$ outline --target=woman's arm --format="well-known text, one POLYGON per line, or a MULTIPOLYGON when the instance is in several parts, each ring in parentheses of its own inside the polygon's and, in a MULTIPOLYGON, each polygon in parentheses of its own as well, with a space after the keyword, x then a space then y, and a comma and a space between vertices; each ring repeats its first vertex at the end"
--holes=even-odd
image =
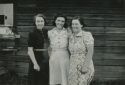
POLYGON ((40 68, 35 58, 34 52, 33 51, 33 47, 28 47, 28 54, 34 66, 34 69, 38 71, 40 71, 40 68))
POLYGON ((93 54, 94 50, 94 45, 93 44, 89 44, 85 47, 87 47, 87 52, 84 65, 87 66, 89 66, 92 59, 93 54))
POLYGON ((50 45, 50 41, 51 43, 50 38, 50 32, 49 30, 47 34, 48 36, 48 50, 49 60, 51 55, 52 49, 50 45))
POLYGON ((48 49, 48 53, 49 57, 50 58, 52 50, 52 49, 49 45, 48 49))
POLYGON ((86 51, 85 60, 83 64, 84 64, 83 67, 82 71, 83 69, 85 72, 88 71, 88 67, 89 67, 92 60, 93 55, 94 51, 94 39, 91 33, 89 32, 87 32, 84 38, 84 42, 86 47, 86 51))

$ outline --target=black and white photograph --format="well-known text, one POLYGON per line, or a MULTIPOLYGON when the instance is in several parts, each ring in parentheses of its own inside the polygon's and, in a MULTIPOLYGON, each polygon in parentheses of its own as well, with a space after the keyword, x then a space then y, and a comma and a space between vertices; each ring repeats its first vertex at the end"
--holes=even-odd
POLYGON ((0 0, 0 85, 125 85, 125 0, 0 0))

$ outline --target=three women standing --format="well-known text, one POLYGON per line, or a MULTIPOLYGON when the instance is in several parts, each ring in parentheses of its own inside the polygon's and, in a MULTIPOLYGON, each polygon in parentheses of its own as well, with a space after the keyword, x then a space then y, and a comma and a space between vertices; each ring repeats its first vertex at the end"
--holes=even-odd
POLYGON ((47 36, 49 38, 51 51, 49 55, 50 55, 49 62, 49 74, 50 72, 49 80, 50 78, 49 83, 51 85, 59 85, 57 84, 66 85, 87 85, 90 83, 94 73, 94 68, 92 59, 93 53, 94 44, 94 40, 90 32, 86 32, 81 29, 85 26, 83 25, 85 25, 82 18, 78 17, 74 17, 71 22, 71 30, 72 32, 69 37, 69 34, 65 26, 66 26, 66 17, 63 15, 57 15, 54 20, 54 24, 55 26, 52 30, 48 31, 48 36, 47 35, 47 31, 44 31, 43 28, 45 24, 45 19, 43 15, 41 14, 39 14, 35 16, 35 20, 36 28, 33 32, 29 34, 28 47, 28 53, 32 62, 30 68, 30 75, 31 73, 30 79, 32 83, 29 85, 39 85, 43 84, 47 85, 48 83, 48 62, 46 62, 44 55, 43 56, 45 50, 39 51, 39 49, 43 49, 44 47, 44 43, 46 43, 47 36), (69 51, 71 55, 70 56, 70 61, 69 58, 69 51), (68 48, 69 46, 69 50, 68 52, 68 48))

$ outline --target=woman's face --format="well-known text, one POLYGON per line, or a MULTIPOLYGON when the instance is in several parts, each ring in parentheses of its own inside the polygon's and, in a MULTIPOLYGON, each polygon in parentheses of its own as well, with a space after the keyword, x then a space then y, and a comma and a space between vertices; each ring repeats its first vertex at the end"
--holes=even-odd
POLYGON ((58 29, 62 29, 65 23, 65 18, 63 17, 57 17, 57 19, 55 21, 56 26, 58 29))
POLYGON ((75 19, 76 20, 72 20, 72 26, 71 24, 72 28, 73 33, 79 33, 82 29, 83 25, 80 24, 79 20, 75 19))
POLYGON ((35 23, 37 28, 37 29, 42 30, 43 26, 44 28, 45 22, 43 17, 36 17, 35 23))

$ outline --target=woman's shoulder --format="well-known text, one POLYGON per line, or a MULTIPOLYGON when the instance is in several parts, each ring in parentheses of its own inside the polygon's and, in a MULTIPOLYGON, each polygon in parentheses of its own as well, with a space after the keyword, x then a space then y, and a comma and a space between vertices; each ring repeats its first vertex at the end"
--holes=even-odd
POLYGON ((42 30, 45 35, 48 31, 47 29, 46 29, 44 29, 42 30))
POLYGON ((50 29, 52 30, 48 30, 48 35, 49 37, 53 35, 55 31, 55 28, 50 29))
POLYGON ((35 34, 35 32, 33 31, 31 32, 29 32, 29 36, 34 36, 35 34))
POLYGON ((29 32, 28 36, 29 40, 35 39, 36 35, 34 32, 29 32))
POLYGON ((82 36, 92 36, 92 33, 89 31, 82 31, 84 35, 82 36))
POLYGON ((55 29, 55 27, 49 30, 47 31, 49 32, 53 32, 55 29))
POLYGON ((36 29, 32 30, 34 31, 29 32, 30 35, 34 35, 37 34, 38 30, 36 29))
POLYGON ((83 36, 85 41, 90 42, 90 41, 93 42, 94 40, 94 39, 91 32, 87 31, 83 31, 83 36))
POLYGON ((85 34, 93 34, 89 31, 81 31, 85 34))
POLYGON ((91 32, 87 31, 83 31, 83 34, 84 38, 88 39, 89 38, 93 38, 93 36, 91 32))

